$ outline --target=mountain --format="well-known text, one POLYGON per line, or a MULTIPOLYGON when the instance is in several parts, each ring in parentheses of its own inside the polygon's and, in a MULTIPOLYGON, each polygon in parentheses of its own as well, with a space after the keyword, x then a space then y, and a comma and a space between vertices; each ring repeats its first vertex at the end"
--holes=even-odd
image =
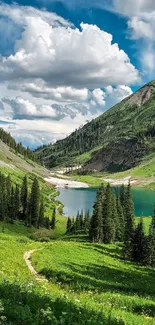
POLYGON ((40 148, 36 152, 37 158, 47 166, 51 168, 60 165, 71 165, 79 163, 84 163, 85 168, 93 170, 122 171, 134 167, 147 155, 155 151, 155 81, 151 81, 136 92, 107 111, 97 118, 80 128, 64 139, 56 142, 55 144, 40 148))
POLYGON ((33 175, 43 178, 49 176, 49 172, 47 169, 40 165, 35 161, 36 159, 35 154, 28 148, 24 148, 21 143, 17 144, 15 140, 10 136, 10 134, 1 129, 0 130, 0 171, 6 174, 8 174, 12 175, 15 180, 16 178, 16 182, 26 174, 30 175, 30 179, 33 175))

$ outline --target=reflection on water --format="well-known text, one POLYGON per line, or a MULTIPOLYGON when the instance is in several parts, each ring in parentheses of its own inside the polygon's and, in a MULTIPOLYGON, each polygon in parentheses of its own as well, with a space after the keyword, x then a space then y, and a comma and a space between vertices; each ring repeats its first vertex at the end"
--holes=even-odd
MULTIPOLYGON (((65 188, 65 189, 61 188, 60 190, 59 188, 60 194, 59 199, 64 205, 64 214, 67 216, 76 216, 77 210, 81 210, 85 211, 89 209, 92 214, 93 207, 94 201, 95 203, 96 193, 97 189, 91 188, 74 189, 68 188, 69 189, 65 188)), ((148 216, 152 215, 155 202, 155 192, 145 189, 132 188, 132 192, 134 203, 135 211, 135 215, 138 216, 148 216)), ((113 189, 116 191, 119 189, 115 188, 113 189)))

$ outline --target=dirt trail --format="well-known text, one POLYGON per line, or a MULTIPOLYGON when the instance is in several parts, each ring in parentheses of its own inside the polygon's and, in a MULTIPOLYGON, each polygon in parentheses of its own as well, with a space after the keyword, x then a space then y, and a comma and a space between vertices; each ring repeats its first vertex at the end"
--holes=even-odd
POLYGON ((39 275, 37 271, 34 268, 32 264, 30 259, 33 253, 35 253, 37 251, 42 249, 42 248, 40 249, 36 249, 28 251, 27 250, 24 254, 24 258, 25 262, 29 269, 32 274, 35 275, 37 281, 44 282, 48 282, 48 280, 43 276, 39 275))

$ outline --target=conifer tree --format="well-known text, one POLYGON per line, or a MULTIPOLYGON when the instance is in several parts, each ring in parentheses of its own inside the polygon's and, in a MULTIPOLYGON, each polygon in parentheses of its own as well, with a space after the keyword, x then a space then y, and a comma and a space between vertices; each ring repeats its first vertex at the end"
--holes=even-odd
POLYGON ((31 224, 35 227, 37 228, 38 224, 39 216, 39 209, 40 193, 39 184, 37 178, 35 178, 33 182, 31 190, 30 205, 30 214, 31 224))
POLYGON ((8 212, 9 222, 10 220, 13 224, 13 222, 15 218, 15 211, 14 206, 15 208, 14 203, 14 189, 12 185, 11 190, 11 192, 10 197, 8 201, 8 212))
POLYGON ((41 199, 39 213, 38 228, 42 226, 44 221, 44 206, 43 197, 41 197, 41 199))
POLYGON ((116 240, 123 242, 122 241, 124 240, 125 226, 125 220, 123 212, 123 209, 121 203, 120 197, 120 193, 118 193, 117 198, 117 212, 118 220, 116 232, 116 240))
POLYGON ((126 196, 125 209, 126 213, 125 226, 124 245, 124 247, 123 251, 124 257, 129 258, 130 258, 131 254, 132 247, 131 243, 133 238, 134 230, 134 209, 132 197, 131 190, 130 181, 129 183, 126 192, 126 196))
POLYGON ((71 232, 72 222, 70 217, 68 217, 66 227, 66 233, 70 233, 71 232))
POLYGON ((20 194, 19 187, 20 186, 16 185, 14 197, 14 218, 17 219, 18 219, 19 215, 20 207, 20 194))
POLYGON ((122 184, 119 191, 120 198, 120 202, 123 210, 124 217, 126 220, 126 190, 124 184, 122 184))
POLYGON ((154 211, 150 227, 149 232, 148 240, 147 244, 148 242, 147 253, 147 264, 152 265, 150 266, 155 266, 155 208, 154 206, 154 211))
POLYGON ((84 222, 84 228, 86 233, 89 232, 90 228, 90 214, 88 209, 85 213, 84 222))
POLYGON ((113 201, 113 193, 110 184, 108 184, 105 193, 105 199, 103 205, 103 242, 106 243, 110 243, 114 241, 115 239, 115 232, 116 232, 114 219, 113 216, 113 205, 112 207, 113 201))
POLYGON ((96 200, 96 201, 93 208, 93 214, 91 219, 90 226, 89 237, 92 242, 102 242, 103 240, 103 228, 102 211, 102 203, 101 190, 99 189, 97 193, 96 200))
POLYGON ((146 238, 144 233, 143 220, 142 218, 141 218, 139 223, 134 231, 133 237, 132 240, 132 247, 131 258, 136 262, 144 263, 145 259, 146 249, 146 238))
POLYGON ((84 229, 83 228, 84 223, 83 216, 83 212, 82 210, 79 216, 80 230, 84 229))
POLYGON ((75 227, 76 231, 79 231, 81 226, 80 215, 79 211, 78 210, 75 223, 75 227))
POLYGON ((54 207, 53 209, 51 222, 50 223, 51 229, 55 229, 56 225, 56 208, 54 207))
POLYGON ((21 191, 21 202, 22 206, 23 220, 26 221, 28 213, 28 191, 27 176, 25 176, 23 180, 21 191))
POLYGON ((44 220, 44 224, 47 229, 51 228, 50 227, 50 221, 48 217, 45 217, 44 220))

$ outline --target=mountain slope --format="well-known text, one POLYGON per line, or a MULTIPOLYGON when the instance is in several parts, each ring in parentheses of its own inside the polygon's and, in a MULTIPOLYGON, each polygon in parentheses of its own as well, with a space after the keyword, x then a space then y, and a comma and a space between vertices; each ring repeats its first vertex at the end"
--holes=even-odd
POLYGON ((80 160, 80 154, 82 159, 87 152, 85 162, 88 162, 85 166, 90 169, 117 171, 124 170, 136 166, 141 160, 145 156, 154 151, 155 147, 154 136, 155 138, 155 81, 152 81, 130 96, 101 115, 73 133, 65 139, 56 142, 56 144, 41 148, 36 151, 37 158, 49 167, 53 167, 64 164, 73 164, 80 160))

